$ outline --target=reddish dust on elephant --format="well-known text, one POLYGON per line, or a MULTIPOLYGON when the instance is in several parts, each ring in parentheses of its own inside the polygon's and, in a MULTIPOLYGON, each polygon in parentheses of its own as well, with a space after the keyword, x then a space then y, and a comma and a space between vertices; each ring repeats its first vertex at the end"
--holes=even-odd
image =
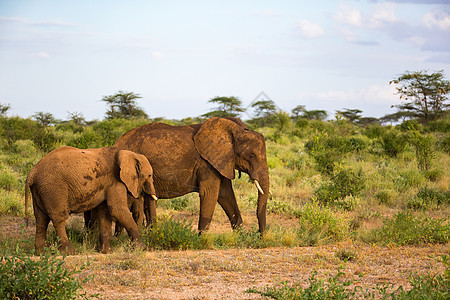
POLYGON ((71 213, 79 213, 95 209, 98 216, 100 227, 100 251, 107 253, 110 249, 111 231, 112 221, 117 220, 125 227, 130 237, 140 248, 145 246, 140 239, 138 227, 131 214, 127 202, 127 196, 128 192, 136 198, 140 197, 141 192, 150 195, 155 195, 155 190, 153 182, 153 169, 146 157, 128 150, 120 150, 114 147, 91 149, 79 149, 65 146, 52 151, 39 161, 30 172, 26 181, 25 199, 26 215, 28 220, 27 210, 29 194, 31 189, 36 226, 35 248, 39 253, 43 249, 46 239, 48 225, 51 220, 60 241, 60 252, 71 254, 75 252, 68 239, 65 227, 68 218, 71 213))

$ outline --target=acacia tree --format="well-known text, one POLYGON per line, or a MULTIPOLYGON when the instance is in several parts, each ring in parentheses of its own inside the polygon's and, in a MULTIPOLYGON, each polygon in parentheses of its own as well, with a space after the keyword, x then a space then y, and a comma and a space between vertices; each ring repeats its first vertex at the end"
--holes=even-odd
POLYGON ((106 119, 123 118, 130 118, 137 117, 148 118, 148 116, 143 109, 138 106, 136 99, 142 98, 140 95, 132 92, 128 92, 118 91, 116 94, 108 96, 103 96, 102 101, 106 102, 109 107, 106 113, 106 119))
POLYGON ((240 113, 246 111, 242 107, 242 103, 240 99, 236 97, 232 96, 230 97, 217 97, 213 98, 208 101, 209 103, 218 104, 219 106, 215 108, 211 111, 207 113, 202 115, 202 116, 210 118, 211 117, 237 117, 240 113))
POLYGON ((31 116, 34 119, 40 124, 45 127, 51 125, 57 124, 59 122, 53 115, 53 114, 46 112, 37 112, 31 116))
POLYGON ((341 111, 337 110, 336 111, 337 113, 341 115, 347 119, 352 123, 360 119, 362 111, 358 109, 345 109, 341 111))
POLYGON ((291 111, 292 113, 292 118, 295 120, 302 118, 309 120, 324 120, 327 118, 328 114, 325 110, 306 110, 305 106, 303 105, 298 105, 291 111))
POLYGON ((428 71, 421 71, 411 72, 407 71, 403 74, 389 83, 390 84, 396 84, 396 94, 401 96, 399 98, 405 102, 401 104, 393 106, 391 107, 396 107, 401 111, 412 112, 414 117, 415 117, 424 123, 440 118, 447 113, 450 106, 447 102, 448 98, 447 94, 450 90, 450 82, 444 78, 443 70, 428 75, 428 71))

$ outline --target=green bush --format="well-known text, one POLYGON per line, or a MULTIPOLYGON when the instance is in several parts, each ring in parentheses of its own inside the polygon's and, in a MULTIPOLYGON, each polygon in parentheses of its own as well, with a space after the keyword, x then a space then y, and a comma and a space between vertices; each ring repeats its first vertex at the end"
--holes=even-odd
POLYGON ((166 209, 171 209, 177 211, 181 211, 188 207, 191 201, 189 197, 179 197, 170 199, 166 199, 158 202, 158 206, 159 206, 166 209))
POLYGON ((441 243, 446 243, 449 241, 450 231, 450 218, 438 219, 432 219, 424 217, 416 217, 408 212, 400 212, 393 217, 384 219, 382 227, 372 231, 372 238, 374 242, 385 244, 410 245, 436 244, 441 243))
POLYGON ((0 216, 2 215, 17 216, 21 216, 23 215, 24 207, 22 203, 22 196, 13 191, 11 192, 3 190, 0 189, 0 216))
POLYGON ((155 225, 151 228, 143 231, 142 238, 143 242, 151 249, 176 250, 197 249, 202 248, 202 240, 198 233, 192 229, 192 223, 185 220, 176 220, 172 217, 165 216, 161 216, 155 225))
POLYGON ((400 133, 398 133, 395 131, 389 131, 391 132, 386 132, 382 137, 381 144, 385 154, 391 157, 395 157, 406 149, 407 143, 407 139, 405 135, 400 133))
MULTIPOLYGON (((338 268, 338 272, 335 276, 331 276, 326 280, 317 278, 318 272, 314 270, 308 280, 309 285, 303 288, 301 283, 290 284, 286 281, 272 286, 268 286, 262 289, 258 288, 251 288, 246 291, 249 293, 253 293, 280 300, 321 299, 440 299, 444 300, 449 298, 450 284, 450 261, 448 255, 442 255, 440 261, 444 264, 445 270, 443 274, 434 274, 430 273, 422 276, 415 274, 410 277, 409 281, 412 289, 406 290, 401 286, 396 288, 385 284, 374 287, 369 287, 364 290, 358 283, 351 279, 344 280, 350 276, 341 271, 342 268, 338 268)), ((345 258, 354 257, 350 251, 350 256, 346 253, 345 258)), ((345 261, 351 259, 343 259, 345 261)), ((338 257, 342 259, 340 255, 338 257)))
POLYGON ((378 200, 380 204, 391 204, 398 195, 396 192, 390 189, 383 189, 378 191, 377 191, 374 196, 378 200))
POLYGON ((349 299, 356 298, 360 290, 355 285, 352 289, 350 286, 353 285, 353 280, 345 280, 345 274, 338 268, 338 273, 334 276, 330 276, 326 281, 322 279, 317 278, 318 272, 314 270, 308 280, 308 286, 304 289, 300 283, 296 284, 290 284, 286 281, 271 287, 267 287, 263 289, 251 288, 246 291, 249 293, 259 294, 263 296, 281 300, 295 299, 349 299))
POLYGON ((440 144, 441 149, 448 154, 450 154, 450 135, 445 136, 441 141, 440 144))
POLYGON ((409 141, 413 146, 415 150, 417 164, 419 169, 423 171, 428 170, 432 167, 432 162, 436 155, 435 148, 434 149, 436 140, 433 135, 423 135, 417 131, 411 131, 409 135, 409 141))
POLYGON ((314 203, 309 204, 295 213, 299 220, 300 227, 299 228, 299 234, 301 241, 300 243, 304 245, 310 246, 318 244, 325 243, 332 241, 339 241, 344 239, 348 235, 349 227, 349 221, 337 216, 328 208, 322 207, 315 202, 314 203))
POLYGON ((408 201, 407 206, 408 208, 417 210, 426 209, 434 209, 445 203, 449 204, 449 200, 446 195, 446 194, 436 189, 431 188, 427 187, 422 187, 418 192, 413 198, 408 201))
POLYGON ((3 189, 7 191, 17 190, 17 189, 21 188, 21 185, 19 180, 18 179, 18 175, 8 169, 0 169, 0 189, 3 189))
MULTIPOLYGON (((354 197, 358 195, 365 187, 365 183, 366 179, 361 169, 356 172, 350 169, 344 169, 332 176, 330 182, 326 182, 322 184, 319 188, 314 191, 314 194, 317 198, 319 202, 326 204, 335 204, 339 199, 343 199, 348 196, 352 195, 354 197)), ((354 199, 349 199, 349 201, 354 199)))
MULTIPOLYGON (((79 270, 69 271, 64 265, 64 255, 61 259, 48 251, 37 259, 33 259, 22 253, 17 253, 0 257, 0 299, 7 299, 88 299, 88 297, 83 289, 82 284, 86 283, 90 278, 87 278, 81 281, 74 277, 86 267, 82 266, 79 270)), ((95 294, 89 297, 96 297, 95 294)))

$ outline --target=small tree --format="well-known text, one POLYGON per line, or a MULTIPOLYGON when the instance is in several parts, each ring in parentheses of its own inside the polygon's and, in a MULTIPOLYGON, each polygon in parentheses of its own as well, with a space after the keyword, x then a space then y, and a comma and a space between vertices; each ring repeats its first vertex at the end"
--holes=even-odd
POLYGON ((397 108, 401 111, 405 111, 412 112, 415 117, 424 123, 437 119, 443 116, 447 113, 450 106, 447 102, 448 98, 447 94, 450 90, 450 81, 444 79, 443 70, 430 74, 426 71, 421 71, 411 72, 407 71, 403 74, 389 83, 390 84, 396 84, 396 94, 401 96, 399 98, 405 102, 403 104, 392 106, 397 108))
POLYGON ((37 112, 31 116, 33 117, 32 118, 36 120, 37 122, 45 127, 51 125, 58 123, 58 121, 51 113, 45 112, 37 112))
POLYGON ((358 109, 345 109, 341 111, 337 110, 336 112, 341 115, 352 123, 360 119, 362 111, 358 109))
POLYGON ((305 106, 303 105, 298 105, 291 111, 292 113, 292 118, 295 120, 302 118, 309 120, 324 120, 327 118, 328 114, 325 110, 306 110, 305 106))
POLYGON ((148 116, 143 109, 138 106, 136 99, 143 98, 138 94, 132 92, 128 92, 118 91, 116 94, 108 96, 103 97, 102 101, 106 102, 109 107, 106 113, 106 119, 123 118, 127 118, 127 119, 135 117, 137 118, 141 117, 144 118, 148 118, 148 116))
POLYGON ((277 111, 275 103, 271 100, 262 100, 256 102, 252 104, 252 109, 254 107, 256 116, 260 118, 268 118, 275 114, 277 111))
POLYGON ((242 107, 242 103, 240 99, 236 97, 232 96, 233 97, 218 97, 212 98, 207 102, 217 104, 220 105, 209 112, 201 116, 208 117, 237 117, 240 113, 246 111, 242 107))

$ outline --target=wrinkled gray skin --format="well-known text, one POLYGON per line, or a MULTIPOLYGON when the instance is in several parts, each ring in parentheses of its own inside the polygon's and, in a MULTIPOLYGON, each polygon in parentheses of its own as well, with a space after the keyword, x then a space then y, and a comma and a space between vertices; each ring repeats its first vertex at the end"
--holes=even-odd
MULTIPOLYGON (((154 169, 154 181, 157 197, 164 199, 177 197, 194 191, 200 194, 200 211, 198 227, 200 233, 209 227, 217 203, 219 203, 229 218, 232 228, 236 228, 242 224, 242 218, 236 200, 231 181, 235 178, 235 170, 247 173, 252 180, 259 182, 257 209, 256 213, 258 220, 260 233, 264 232, 266 227, 266 208, 269 191, 269 178, 267 164, 265 142, 262 134, 249 130, 238 118, 212 118, 202 124, 183 126, 172 126, 160 123, 153 123, 132 129, 120 137, 115 145, 120 149, 125 149, 145 155, 149 160, 154 169)), ((156 220, 156 201, 146 196, 144 203, 144 209, 148 225, 156 220)))
MULTIPOLYGON (((36 232, 35 247, 38 252, 42 251, 46 238, 48 223, 52 221, 60 241, 60 252, 71 254, 76 252, 69 242, 65 229, 66 222, 70 213, 79 213, 94 209, 97 211, 100 227, 100 252, 110 252, 111 227, 113 219, 119 221, 126 229, 132 240, 140 247, 145 247, 141 240, 137 224, 133 219, 127 204, 127 193, 131 193, 137 199, 141 192, 150 195, 154 195, 155 191, 153 183, 153 170, 145 156, 126 150, 120 150, 114 147, 84 150, 71 147, 61 147, 48 154, 38 162, 30 172, 26 180, 25 201, 25 207, 28 207, 29 189, 32 194, 34 213, 36 221, 36 232)), ((28 214, 26 208, 26 217, 28 221, 28 214)))

